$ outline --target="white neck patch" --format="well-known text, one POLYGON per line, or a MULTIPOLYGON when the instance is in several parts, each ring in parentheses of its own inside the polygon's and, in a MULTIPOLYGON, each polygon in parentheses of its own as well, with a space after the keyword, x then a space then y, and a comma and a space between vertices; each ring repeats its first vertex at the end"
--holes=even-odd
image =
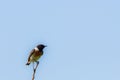
POLYGON ((39 51, 39 50, 36 46, 34 49, 38 51, 39 51))

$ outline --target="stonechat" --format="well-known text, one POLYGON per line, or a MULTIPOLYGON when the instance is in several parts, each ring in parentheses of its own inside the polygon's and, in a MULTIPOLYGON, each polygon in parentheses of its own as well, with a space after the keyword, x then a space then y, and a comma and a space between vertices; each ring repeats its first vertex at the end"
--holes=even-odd
POLYGON ((43 50, 46 46, 42 44, 40 44, 36 46, 30 53, 29 58, 28 56, 28 60, 26 64, 27 65, 28 65, 32 62, 37 62, 39 65, 39 60, 38 62, 39 58, 43 55, 43 50))

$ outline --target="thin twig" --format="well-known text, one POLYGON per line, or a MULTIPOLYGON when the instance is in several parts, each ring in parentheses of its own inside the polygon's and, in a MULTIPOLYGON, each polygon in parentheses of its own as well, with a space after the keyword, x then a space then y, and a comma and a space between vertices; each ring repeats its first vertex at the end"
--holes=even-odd
POLYGON ((35 76, 36 70, 39 64, 39 62, 37 62, 37 64, 35 68, 34 67, 34 62, 33 65, 33 73, 32 80, 36 79, 35 78, 35 76))

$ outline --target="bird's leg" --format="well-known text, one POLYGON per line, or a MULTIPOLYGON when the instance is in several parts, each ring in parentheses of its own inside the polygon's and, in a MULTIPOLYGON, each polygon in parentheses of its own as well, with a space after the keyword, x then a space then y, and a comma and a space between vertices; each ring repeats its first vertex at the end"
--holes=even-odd
POLYGON ((37 64, 35 68, 33 66, 33 70, 35 74, 37 68, 39 64, 39 61, 36 61, 37 64))
POLYGON ((37 68, 39 64, 39 61, 36 61, 36 63, 37 63, 35 68, 34 69, 34 73, 35 73, 37 68))
POLYGON ((36 70, 39 64, 39 61, 36 61, 37 65, 36 64, 35 70, 36 70))

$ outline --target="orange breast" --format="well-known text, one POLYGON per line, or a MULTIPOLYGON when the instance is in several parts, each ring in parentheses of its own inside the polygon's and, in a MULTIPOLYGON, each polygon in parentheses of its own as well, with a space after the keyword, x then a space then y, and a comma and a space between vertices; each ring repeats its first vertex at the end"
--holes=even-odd
POLYGON ((34 55, 35 57, 43 55, 42 54, 42 52, 37 51, 34 55))

